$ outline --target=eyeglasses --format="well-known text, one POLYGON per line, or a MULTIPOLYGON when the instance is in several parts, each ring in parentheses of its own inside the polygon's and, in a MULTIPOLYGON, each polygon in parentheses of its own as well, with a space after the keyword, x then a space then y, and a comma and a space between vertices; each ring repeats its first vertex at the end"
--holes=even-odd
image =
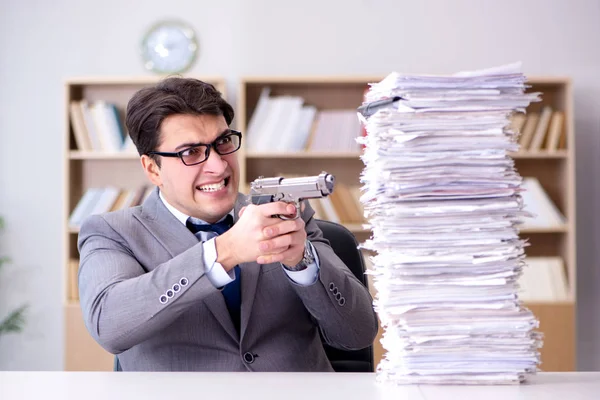
POLYGON ((194 145, 178 152, 162 152, 152 151, 147 153, 147 155, 157 155, 165 157, 179 157, 186 166, 196 165, 205 161, 209 158, 211 147, 220 155, 226 155, 236 152, 241 146, 241 139, 242 133, 231 129, 229 133, 219 137, 213 142, 209 144, 200 144, 194 145))

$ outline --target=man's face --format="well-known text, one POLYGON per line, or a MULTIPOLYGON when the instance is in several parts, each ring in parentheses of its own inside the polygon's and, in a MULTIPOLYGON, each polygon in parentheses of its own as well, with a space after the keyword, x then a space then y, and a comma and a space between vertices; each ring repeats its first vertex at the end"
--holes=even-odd
MULTIPOLYGON (((147 155, 142 156, 142 164, 150 180, 159 187, 166 200, 173 206, 183 213, 203 220, 210 223, 216 222, 233 208, 237 195, 239 184, 239 166, 236 153, 221 156, 211 147, 208 159, 200 164, 187 166, 177 157, 161 157, 161 165, 160 169, 147 155)), ((223 116, 201 115, 172 115, 163 120, 160 130, 159 146, 155 151, 166 152, 177 152, 199 143, 210 144, 229 129, 223 116)))

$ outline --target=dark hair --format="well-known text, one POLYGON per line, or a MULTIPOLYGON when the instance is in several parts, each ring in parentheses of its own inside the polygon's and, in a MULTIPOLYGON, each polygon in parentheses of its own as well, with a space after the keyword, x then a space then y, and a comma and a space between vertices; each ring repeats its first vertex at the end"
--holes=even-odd
MULTIPOLYGON (((172 115, 181 114, 201 115, 205 114, 224 117, 229 126, 234 118, 234 111, 231 105, 224 100, 220 92, 211 84, 193 78, 169 77, 161 81, 154 86, 142 89, 135 93, 129 101, 127 106, 125 123, 130 136, 140 156, 156 149, 159 144, 161 125, 164 119, 172 115)), ((155 159, 160 167, 159 160, 155 159)))

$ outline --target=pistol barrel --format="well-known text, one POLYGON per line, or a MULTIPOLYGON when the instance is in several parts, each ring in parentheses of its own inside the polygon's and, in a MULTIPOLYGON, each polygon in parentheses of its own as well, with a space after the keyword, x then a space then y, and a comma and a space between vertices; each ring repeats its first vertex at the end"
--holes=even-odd
POLYGON ((335 183, 335 179, 333 175, 323 172, 317 176, 290 178, 277 177, 267 178, 260 177, 251 183, 251 196, 269 196, 272 201, 286 201, 295 202, 302 199, 317 198, 321 198, 330 195, 333 191, 335 183))

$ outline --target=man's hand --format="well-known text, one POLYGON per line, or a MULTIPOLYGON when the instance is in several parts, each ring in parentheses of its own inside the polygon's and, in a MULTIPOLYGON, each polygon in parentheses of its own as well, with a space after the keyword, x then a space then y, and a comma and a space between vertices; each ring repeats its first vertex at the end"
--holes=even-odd
POLYGON ((276 215, 293 215, 297 212, 295 205, 282 202, 274 202, 260 205, 250 205, 240 210, 239 219, 235 225, 229 230, 215 239, 217 254, 217 261, 228 271, 235 266, 243 262, 255 261, 261 264, 281 262, 287 265, 295 265, 300 262, 303 257, 306 238, 305 226, 304 221, 300 218, 292 220, 282 220, 271 216, 276 215))

